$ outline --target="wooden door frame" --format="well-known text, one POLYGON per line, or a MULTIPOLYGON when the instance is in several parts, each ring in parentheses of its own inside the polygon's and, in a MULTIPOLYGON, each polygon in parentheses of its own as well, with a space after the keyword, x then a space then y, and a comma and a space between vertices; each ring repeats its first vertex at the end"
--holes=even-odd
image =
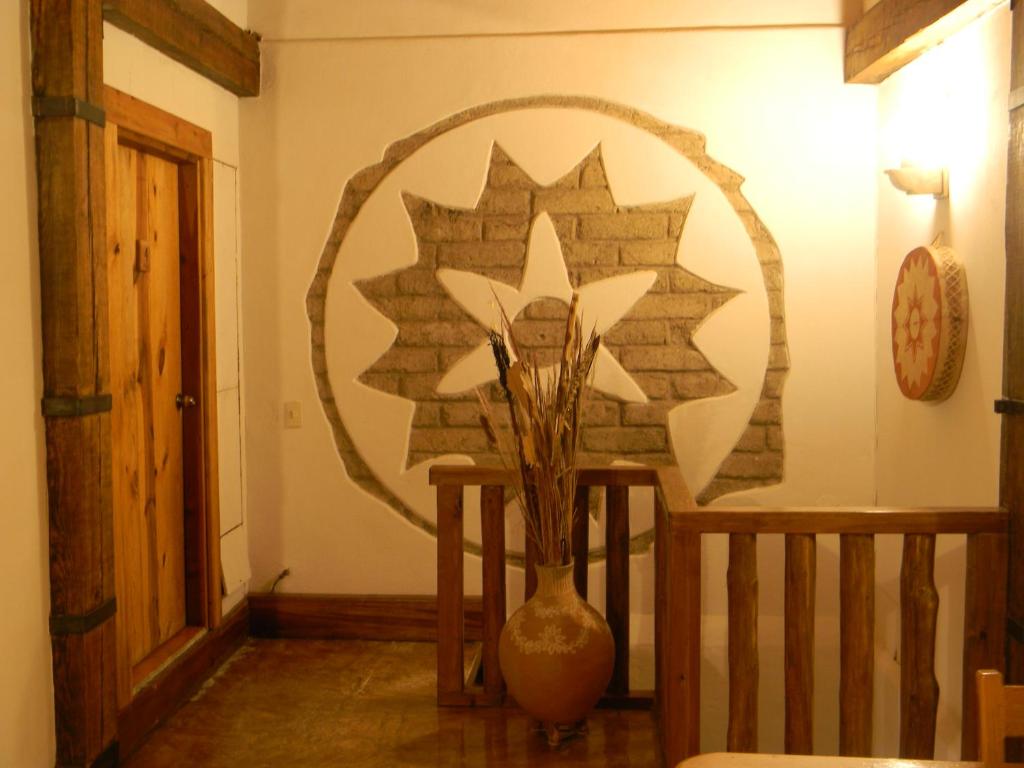
POLYGON ((108 766, 116 763, 119 726, 116 701, 113 544, 111 495, 110 410, 106 280, 103 55, 103 22, 105 18, 239 95, 259 95, 259 38, 240 29, 203 0, 148 0, 144 3, 109 0, 29 0, 38 213, 43 391, 49 531, 50 609, 56 760, 58 766, 108 766))
POLYGON ((32 78, 38 200, 39 249, 43 360, 43 412, 46 430, 50 579, 50 609, 56 761, 58 766, 88 766, 113 763, 117 755, 115 611, 110 461, 110 411, 106 280, 102 42, 102 8, 100 0, 31 0, 32 78))
MULTIPOLYGON (((212 135, 207 131, 107 85, 103 90, 108 131, 117 132, 109 147, 123 144, 164 158, 178 166, 179 245, 181 254, 181 322, 182 392, 196 396, 197 405, 183 410, 186 612, 186 625, 212 629, 220 623, 222 602, 220 572, 217 442, 217 401, 214 312, 215 308, 212 203, 212 135)), ((123 647, 118 647, 118 705, 123 709, 132 697, 131 668, 123 647)), ((119 245, 110 240, 109 248, 119 245)))

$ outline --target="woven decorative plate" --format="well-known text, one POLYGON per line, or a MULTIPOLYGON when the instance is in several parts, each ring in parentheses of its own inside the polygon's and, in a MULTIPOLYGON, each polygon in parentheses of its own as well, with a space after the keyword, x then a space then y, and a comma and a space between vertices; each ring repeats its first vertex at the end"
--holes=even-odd
POLYGON ((900 269, 893 298, 891 321, 893 358, 897 381, 903 394, 909 399, 937 401, 946 399, 955 389, 961 372, 966 342, 968 319, 968 296, 965 270, 954 252, 950 247, 932 245, 915 248, 907 255, 900 269))

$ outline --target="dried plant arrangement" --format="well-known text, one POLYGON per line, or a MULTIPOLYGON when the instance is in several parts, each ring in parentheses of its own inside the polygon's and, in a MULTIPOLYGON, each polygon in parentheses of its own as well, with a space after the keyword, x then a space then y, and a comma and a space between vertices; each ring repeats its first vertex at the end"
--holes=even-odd
POLYGON ((600 336, 593 332, 585 339, 576 293, 570 304, 561 356, 555 366, 541 366, 534 357, 524 354, 517 342, 508 315, 501 308, 501 332, 491 331, 489 338, 498 373, 498 382, 508 407, 508 422, 498 419, 493 405, 483 392, 476 390, 481 409, 480 420, 490 443, 514 477, 513 488, 523 514, 526 532, 538 548, 540 565, 568 564, 571 556, 570 537, 578 471, 576 459, 581 440, 583 408, 591 383, 592 366, 600 344, 600 336))

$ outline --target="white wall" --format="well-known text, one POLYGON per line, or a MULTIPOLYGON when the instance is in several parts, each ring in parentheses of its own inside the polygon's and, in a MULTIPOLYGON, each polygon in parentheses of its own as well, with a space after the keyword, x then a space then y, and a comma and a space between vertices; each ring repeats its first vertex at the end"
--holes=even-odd
MULTIPOLYGON (((499 99, 548 93, 592 95, 641 109, 667 121, 707 134, 709 155, 746 177, 743 191, 779 244, 784 264, 788 337, 792 369, 785 389, 786 483, 743 496, 748 502, 808 504, 870 504, 875 497, 875 89, 842 85, 843 28, 839 27, 651 31, 640 33, 505 35, 410 39, 404 20, 390 25, 366 2, 332 14, 326 3, 302 3, 317 12, 315 26, 289 4, 256 1, 249 6, 252 23, 263 34, 264 90, 259 100, 242 103, 244 289, 247 451, 251 467, 248 489, 254 583, 265 584, 286 566, 293 574, 280 585, 283 591, 429 593, 435 588, 435 541, 349 481, 315 392, 304 300, 346 179, 379 160, 387 145, 466 108, 499 99), (280 412, 284 401, 301 401, 305 410, 302 430, 284 430, 280 412), (346 19, 362 20, 351 30, 346 19)), ((719 687, 724 668, 723 601, 717 592, 709 595, 707 684, 719 687)), ((483 17, 468 28, 449 9, 431 6, 430 32, 504 29, 497 5, 475 4, 483 17)), ((776 682, 762 686, 777 698, 765 701, 762 749, 781 749, 781 732, 771 719, 780 709, 776 682)), ((645 27, 702 25, 710 4, 691 5, 645 27)), ((649 556, 632 560, 634 595, 649 601, 652 581, 649 556)), ((779 572, 780 550, 768 541, 762 550, 765 594, 779 572)), ((824 558, 819 568, 823 602, 835 604, 835 559, 824 558)), ((826 656, 819 684, 821 701, 835 700, 835 665, 826 656)), ((814 25, 823 21, 797 2, 772 6, 787 23, 802 12, 814 25)), ((819 750, 834 750, 835 718, 819 718, 819 750)), ((768 643, 762 668, 769 679, 781 668, 781 633, 778 647, 768 643)), ((706 566, 714 581, 725 583, 721 545, 714 545, 706 566)), ((781 613, 781 602, 764 598, 765 637, 781 613)), ((363 344, 362 335, 336 343, 341 356, 363 344)), ((721 728, 705 737, 706 749, 725 746, 721 728)), ((467 582, 479 580, 479 560, 467 557, 467 582)), ((594 25, 624 23, 610 11, 594 25)), ((840 9, 832 8, 828 21, 838 21, 840 9)))
POLYGON ((28 39, 28 0, 0 3, 0 151, 4 158, 5 181, 0 192, 0 228, 4 233, 0 247, 0 327, 6 329, 0 337, 0 357, 6 362, 0 384, 4 428, 0 444, 0 485, 4 495, 3 534, 0 538, 0 582, 6 585, 4 600, 4 626, 0 638, 0 718, 0 764, 15 766, 52 766, 55 758, 51 660, 48 625, 49 597, 44 431, 40 410, 42 391, 34 133, 30 105, 30 55, 28 39))
MULTIPOLYGON (((238 310, 240 259, 238 176, 239 172, 239 141, 238 98, 234 95, 109 24, 104 24, 104 82, 210 131, 213 137, 214 181, 215 318, 217 359, 219 480, 222 562, 227 592, 223 610, 230 610, 246 593, 249 577, 248 544, 244 522, 244 460, 242 441, 244 426, 240 407, 242 387, 240 376, 239 337, 241 330, 238 310)), ((245 0, 223 0, 211 3, 241 27, 247 27, 245 0)))
MULTIPOLYGON (((997 505, 1000 423, 992 405, 1001 395, 1003 340, 1005 251, 1004 234, 1010 40, 1010 12, 1005 4, 884 81, 879 88, 878 137, 878 247, 876 339, 878 380, 877 499, 883 505, 997 505), (928 244, 941 233, 965 265, 970 305, 968 339, 962 374, 956 391, 942 404, 908 401, 899 391, 892 363, 890 317, 895 281, 904 256, 915 247, 928 244), (897 167, 904 161, 949 168, 950 198, 938 201, 929 196, 908 196, 892 187, 880 170, 897 167)), ((937 546, 936 582, 940 593, 940 621, 952 630, 939 633, 940 702, 938 739, 948 757, 959 756, 962 632, 953 631, 963 623, 963 537, 940 537, 937 546)), ((879 626, 894 626, 898 621, 898 539, 880 545, 877 606, 879 626)), ((879 654, 879 678, 898 680, 899 669, 893 661, 896 646, 894 637, 887 652, 879 654)), ((893 708, 876 709, 876 725, 893 733, 898 726, 893 708)))
POLYGON ((930 195, 909 196, 895 189, 879 172, 877 361, 878 367, 878 498, 885 504, 994 504, 997 500, 1000 419, 993 411, 993 402, 1001 396, 1005 253, 1004 243, 1010 12, 1006 4, 887 79, 879 88, 878 168, 897 168, 903 160, 949 168, 950 198, 936 201, 930 195), (941 404, 909 401, 898 390, 891 357, 890 315, 897 272, 907 252, 941 234, 965 265, 970 305, 968 340, 961 379, 953 395, 941 404))
MULTIPOLYGON (((808 501, 869 501, 873 496, 873 323, 874 265, 873 91, 842 86, 842 29, 545 36, 490 39, 265 42, 276 39, 278 28, 263 26, 265 79, 262 98, 243 104, 245 296, 244 300, 249 460, 265 469, 250 476, 253 559, 256 583, 269 579, 284 565, 292 566, 291 589, 432 591, 432 541, 356 489, 344 476, 314 390, 304 298, 346 178, 378 160, 387 144, 476 103, 536 93, 591 94, 644 109, 664 119, 707 133, 710 154, 747 177, 744 191, 780 244, 786 268, 786 293, 793 371, 787 386, 788 496, 808 501), (283 401, 302 401, 307 415, 303 430, 283 432, 280 415, 283 401), (825 451, 840 469, 826 476, 817 471, 825 451), (732 45, 745 55, 724 58, 717 54, 732 45), (833 285, 823 309, 819 287, 833 285), (842 367, 832 352, 844 349, 842 367), (343 541, 348 557, 337 557, 343 541)), ((280 5, 253 3, 250 18, 267 24, 280 5)))

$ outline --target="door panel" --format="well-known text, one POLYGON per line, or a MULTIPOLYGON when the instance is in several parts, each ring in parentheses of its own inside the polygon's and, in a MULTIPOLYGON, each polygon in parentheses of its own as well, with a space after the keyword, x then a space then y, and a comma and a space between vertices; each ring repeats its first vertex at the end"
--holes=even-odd
MULTIPOLYGON (((170 161, 117 142, 117 127, 108 123, 107 143, 108 290, 109 294, 112 413, 113 502, 115 525, 115 565, 118 606, 117 620, 119 668, 129 671, 185 627, 185 575, 181 413, 174 400, 182 388, 178 200, 178 166, 170 161)), ((131 675, 121 675, 118 698, 123 706, 131 696, 131 675)))
POLYGON ((148 270, 140 275, 140 304, 146 307, 146 323, 140 323, 148 385, 144 401, 145 422, 151 425, 151 445, 147 446, 145 460, 152 481, 146 519, 150 527, 149 545, 156 579, 155 644, 160 645, 185 626, 184 520, 181 410, 174 399, 182 390, 181 362, 180 257, 178 239, 178 166, 153 155, 139 152, 139 177, 146 195, 138 197, 139 237, 149 251, 148 270))
MULTIPOLYGON (((116 591, 119 609, 116 620, 120 666, 130 668, 149 641, 145 596, 153 593, 148 551, 138 543, 145 540, 144 499, 146 495, 146 479, 141 462, 145 440, 142 404, 141 368, 139 354, 139 306, 135 272, 136 258, 136 179, 138 175, 138 152, 117 145, 117 128, 108 124, 106 131, 108 251, 108 299, 110 325, 111 389, 113 403, 111 417, 112 445, 112 493, 115 522, 115 563, 116 591)), ((119 699, 123 704, 126 694, 130 697, 130 676, 119 682, 119 699)))

